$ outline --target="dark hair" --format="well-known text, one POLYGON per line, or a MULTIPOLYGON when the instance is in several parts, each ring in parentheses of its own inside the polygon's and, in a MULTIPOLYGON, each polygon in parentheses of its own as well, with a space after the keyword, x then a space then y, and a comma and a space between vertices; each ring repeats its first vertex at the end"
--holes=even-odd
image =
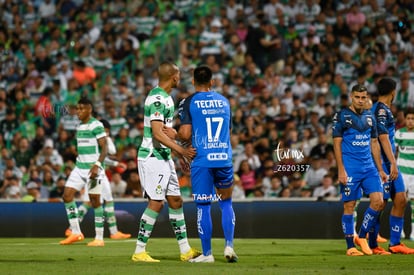
POLYGON ((111 125, 110 124, 107 120, 103 119, 102 119, 99 121, 103 124, 104 128, 111 130, 109 129, 111 129, 111 125))
POLYGON ((404 116, 407 117, 407 115, 412 114, 414 114, 414 108, 407 108, 404 112, 404 116))
POLYGON ((367 88, 363 85, 359 84, 357 84, 353 86, 351 90, 351 92, 367 92, 367 88))
POLYGON ((381 96, 391 94, 396 88, 396 83, 393 79, 389 78, 383 78, 378 82, 377 86, 378 94, 381 96))
POLYGON ((206 65, 202 65, 194 69, 194 81, 196 85, 202 85, 209 84, 212 78, 212 73, 211 69, 207 66, 206 65))
POLYGON ((91 100, 86 97, 81 97, 78 102, 78 104, 86 105, 90 105, 93 109, 93 104, 91 100))

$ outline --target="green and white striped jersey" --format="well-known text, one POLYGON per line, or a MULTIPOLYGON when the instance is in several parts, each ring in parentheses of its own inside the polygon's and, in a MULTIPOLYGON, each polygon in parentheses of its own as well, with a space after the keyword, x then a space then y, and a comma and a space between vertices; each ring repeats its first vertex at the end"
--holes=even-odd
POLYGON ((87 123, 81 123, 77 128, 76 137, 77 143, 77 147, 78 155, 76 161, 76 166, 81 169, 90 169, 99 158, 100 152, 98 141, 101 138, 106 137, 106 133, 104 129, 103 124, 95 118, 91 118, 87 123))
POLYGON ((412 131, 408 132, 406 127, 396 130, 395 137, 395 142, 398 147, 398 151, 399 151, 397 160, 397 164, 401 172, 401 173, 409 175, 414 175, 414 132, 412 131))
POLYGON ((172 127, 174 112, 174 103, 172 97, 165 91, 161 88, 157 86, 150 91, 145 101, 144 112, 144 133, 142 143, 138 150, 138 159, 142 160, 148 158, 152 154, 159 159, 167 160, 171 158, 171 149, 162 144, 153 137, 151 126, 151 121, 157 120, 163 122, 166 127, 172 127))

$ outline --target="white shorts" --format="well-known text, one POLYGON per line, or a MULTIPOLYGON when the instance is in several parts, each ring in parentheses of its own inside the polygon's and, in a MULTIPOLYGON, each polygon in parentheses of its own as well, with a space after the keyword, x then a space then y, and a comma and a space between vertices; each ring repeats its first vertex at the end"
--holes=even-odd
POLYGON ((66 182, 65 187, 70 187, 80 191, 85 187, 88 185, 87 190, 85 190, 85 193, 90 194, 98 194, 100 195, 102 191, 102 186, 101 182, 104 177, 106 177, 106 176, 103 169, 100 169, 99 172, 96 182, 96 184, 92 181, 90 181, 89 176, 89 169, 81 169, 77 167, 75 167, 70 174, 70 175, 66 182))
POLYGON ((405 190, 407 191, 407 195, 408 199, 414 199, 414 175, 410 175, 401 173, 405 186, 405 190))
POLYGON ((138 160, 138 172, 141 180, 141 184, 145 193, 150 199, 155 200, 164 200, 166 196, 181 196, 180 189, 174 163, 173 160, 159 160, 154 157, 150 157, 145 160, 138 160))
MULTIPOLYGON (((101 189, 102 187, 101 194, 101 203, 103 203, 105 201, 113 201, 113 197, 111 188, 109 180, 105 174, 101 181, 101 189)), ((83 201, 85 202, 89 202, 88 185, 85 185, 85 191, 83 195, 83 201)))

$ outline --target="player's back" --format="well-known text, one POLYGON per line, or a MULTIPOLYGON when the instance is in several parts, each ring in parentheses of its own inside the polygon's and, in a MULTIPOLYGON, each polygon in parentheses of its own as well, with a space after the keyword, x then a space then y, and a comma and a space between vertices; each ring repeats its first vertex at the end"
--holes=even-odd
POLYGON ((360 115, 355 113, 348 108, 345 108, 335 114, 333 121, 333 137, 342 137, 342 157, 344 164, 347 169, 351 168, 360 169, 364 167, 373 166, 374 165, 371 153, 371 138, 376 138, 375 120, 370 111, 366 110, 360 115))
MULTIPOLYGON (((396 152, 395 139, 394 141, 395 135, 395 125, 394 118, 392 112, 388 106, 381 102, 377 102, 373 104, 372 109, 371 109, 374 115, 377 122, 377 127, 378 135, 387 134, 389 138, 394 156, 396 152)), ((383 159, 386 163, 390 163, 389 162, 381 145, 381 154, 383 159)))
POLYGON ((199 92, 195 93, 186 99, 183 104, 183 109, 188 110, 191 121, 192 129, 192 146, 198 151, 192 163, 193 166, 214 167, 228 167, 232 166, 232 150, 230 141, 231 115, 230 105, 227 99, 222 95, 212 91, 207 92, 199 92))

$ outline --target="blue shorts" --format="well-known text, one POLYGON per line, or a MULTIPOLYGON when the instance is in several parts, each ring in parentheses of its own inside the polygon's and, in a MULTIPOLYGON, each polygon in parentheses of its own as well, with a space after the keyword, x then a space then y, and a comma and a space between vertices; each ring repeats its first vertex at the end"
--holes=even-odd
POLYGON ((218 200, 221 198, 216 198, 215 188, 222 189, 230 188, 233 183, 233 167, 213 168, 202 167, 192 166, 191 169, 192 194, 194 202, 210 202, 214 200, 218 200))
POLYGON ((383 189, 378 171, 375 167, 370 167, 365 169, 352 169, 346 170, 348 178, 348 181, 346 185, 340 185, 341 189, 341 200, 345 202, 350 201, 358 200, 362 197, 362 192, 367 195, 368 195, 374 192, 383 192, 383 189))
MULTIPOLYGON (((389 181, 383 184, 383 196, 384 200, 387 200, 394 196, 397 193, 401 192, 405 192, 405 185, 400 171, 399 171, 397 179, 393 180, 394 181, 389 181)), ((384 173, 389 174, 390 167, 383 165, 384 173)))

